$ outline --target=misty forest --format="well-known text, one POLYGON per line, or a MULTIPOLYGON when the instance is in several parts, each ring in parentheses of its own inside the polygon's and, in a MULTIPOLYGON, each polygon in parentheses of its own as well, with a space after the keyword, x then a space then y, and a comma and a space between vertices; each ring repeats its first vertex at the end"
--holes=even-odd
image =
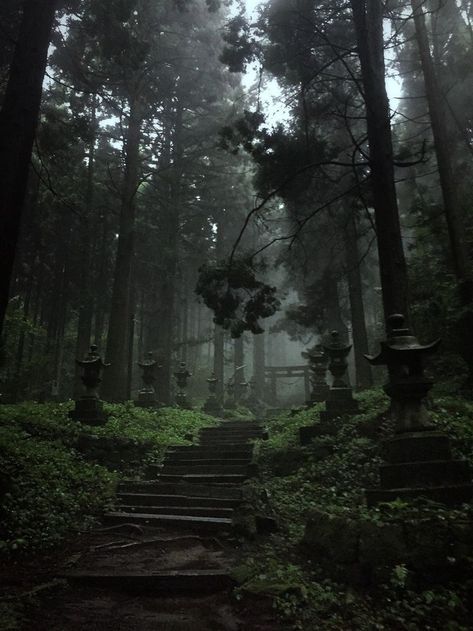
POLYGON ((473 628, 473 6, 471 0, 1 0, 0 9, 0 621, 1 631, 282 631, 467 630, 473 628))

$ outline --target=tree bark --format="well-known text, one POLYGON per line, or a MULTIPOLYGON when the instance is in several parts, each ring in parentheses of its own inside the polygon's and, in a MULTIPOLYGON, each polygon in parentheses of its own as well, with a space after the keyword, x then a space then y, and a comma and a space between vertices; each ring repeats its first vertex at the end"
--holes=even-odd
POLYGON ((454 171, 454 166, 451 159, 450 140, 446 124, 447 114, 441 89, 432 58, 422 1, 417 0, 411 1, 416 31, 416 37, 421 61, 434 141, 445 213, 448 229, 455 273, 462 293, 469 303, 473 295, 471 264, 464 235, 465 228, 461 206, 457 193, 454 171))
POLYGON ((369 352, 363 296, 357 233, 356 218, 353 212, 351 211, 345 231, 345 244, 347 263, 347 274, 349 295, 355 358, 356 380, 357 386, 362 389, 371 387, 373 383, 370 364, 366 361, 365 355, 369 352))
POLYGON ((128 345, 130 309, 130 295, 134 250, 135 210, 135 200, 139 176, 141 128, 143 115, 138 93, 130 99, 130 109, 125 151, 125 168, 122 192, 118 245, 115 268, 106 355, 107 361, 111 364, 104 374, 102 394, 105 399, 118 401, 127 399, 128 345))
POLYGON ((380 0, 350 0, 351 4, 361 67, 362 83, 366 107, 367 129, 370 152, 369 158, 377 234, 384 313, 385 319, 395 313, 403 313, 409 322, 408 292, 408 277, 403 247, 395 183, 394 163, 389 104, 385 82, 384 42, 383 35, 383 9, 384 3, 380 0))
POLYGON ((0 172, 2 176, 2 185, 0 189, 0 259, 2 263, 0 277, 0 335, 2 330, 8 300, 11 277, 19 235, 24 200, 27 188, 28 174, 34 139, 38 122, 42 91, 42 86, 47 60, 48 49, 56 10, 56 0, 25 0, 23 4, 23 14, 18 38, 10 70, 9 79, 0 115, 0 172))
MULTIPOLYGON (((96 118, 96 98, 94 94, 91 109, 91 124, 93 131, 90 141, 87 169, 87 182, 83 215, 81 219, 81 243, 82 265, 79 290, 79 307, 76 344, 76 359, 82 359, 89 349, 92 332, 93 308, 93 299, 91 294, 93 253, 95 252, 94 243, 94 236, 91 229, 93 213, 95 162, 96 118)), ((74 397, 81 393, 82 389, 79 367, 77 363, 74 378, 74 397)))
POLYGON ((263 399, 265 392, 265 333, 253 336, 253 374, 254 386, 256 395, 259 399, 263 399))

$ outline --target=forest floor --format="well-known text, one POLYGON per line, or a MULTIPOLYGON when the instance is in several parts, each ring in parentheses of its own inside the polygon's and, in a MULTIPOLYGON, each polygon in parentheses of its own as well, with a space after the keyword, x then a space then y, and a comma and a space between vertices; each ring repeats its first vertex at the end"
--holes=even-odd
POLYGON ((112 584, 97 586, 70 582, 62 578, 73 570, 93 564, 97 570, 107 568, 108 575, 121 577, 125 563, 128 572, 135 574, 146 569, 146 576, 167 567, 196 567, 215 566, 216 561, 229 567, 239 555, 238 547, 235 541, 201 537, 181 532, 148 530, 141 532, 116 533, 111 531, 84 535, 54 553, 28 562, 4 564, 0 572, 0 580, 4 593, 28 602, 22 629, 42 631, 188 631, 283 631, 284 627, 277 621, 270 598, 249 596, 240 601, 235 598, 232 585, 212 586, 207 590, 162 591, 157 595, 146 585, 134 587, 130 590, 116 589, 112 584), (107 547, 131 544, 137 545, 139 551, 127 552, 107 551, 107 547), (139 545, 151 541, 150 545, 139 545))
POLYGON ((200 445, 172 451, 153 480, 124 483, 120 487, 114 512, 105 513, 103 524, 44 557, 4 565, 0 571, 0 579, 6 593, 24 606, 22 629, 45 631, 152 631, 278 631, 283 629, 268 597, 251 595, 236 598, 232 570, 242 562, 242 542, 235 534, 230 518, 218 517, 230 515, 238 504, 245 475, 238 475, 251 459, 251 440, 245 436, 261 430, 243 422, 236 424, 223 423, 221 428, 208 428, 201 431, 200 445), (231 450, 235 449, 246 450, 238 461, 231 450))

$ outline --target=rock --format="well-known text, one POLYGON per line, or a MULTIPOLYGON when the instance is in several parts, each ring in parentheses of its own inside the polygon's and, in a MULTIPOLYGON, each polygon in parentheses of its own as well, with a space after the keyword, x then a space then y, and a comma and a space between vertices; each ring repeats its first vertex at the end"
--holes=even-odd
POLYGON ((353 520, 329 514, 319 510, 312 510, 308 518, 302 543, 306 550, 309 557, 324 566, 334 567, 334 564, 340 566, 357 564, 358 556, 359 524, 353 520))
POLYGON ((378 523, 370 521, 360 521, 359 556, 359 561, 363 576, 368 583, 384 582, 389 579, 394 567, 404 563, 407 557, 407 550, 403 527, 397 523, 378 523))

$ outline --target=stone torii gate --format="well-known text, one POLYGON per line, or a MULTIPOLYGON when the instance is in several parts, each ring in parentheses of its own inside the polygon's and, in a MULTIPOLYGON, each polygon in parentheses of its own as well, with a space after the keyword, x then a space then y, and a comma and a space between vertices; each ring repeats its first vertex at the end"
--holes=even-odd
POLYGON ((307 402, 310 398, 311 389, 310 380, 310 369, 308 365, 296 365, 294 366, 279 366, 265 367, 265 376, 268 383, 269 381, 269 393, 273 404, 277 402, 277 381, 279 378, 290 377, 304 377, 305 399, 307 402))

